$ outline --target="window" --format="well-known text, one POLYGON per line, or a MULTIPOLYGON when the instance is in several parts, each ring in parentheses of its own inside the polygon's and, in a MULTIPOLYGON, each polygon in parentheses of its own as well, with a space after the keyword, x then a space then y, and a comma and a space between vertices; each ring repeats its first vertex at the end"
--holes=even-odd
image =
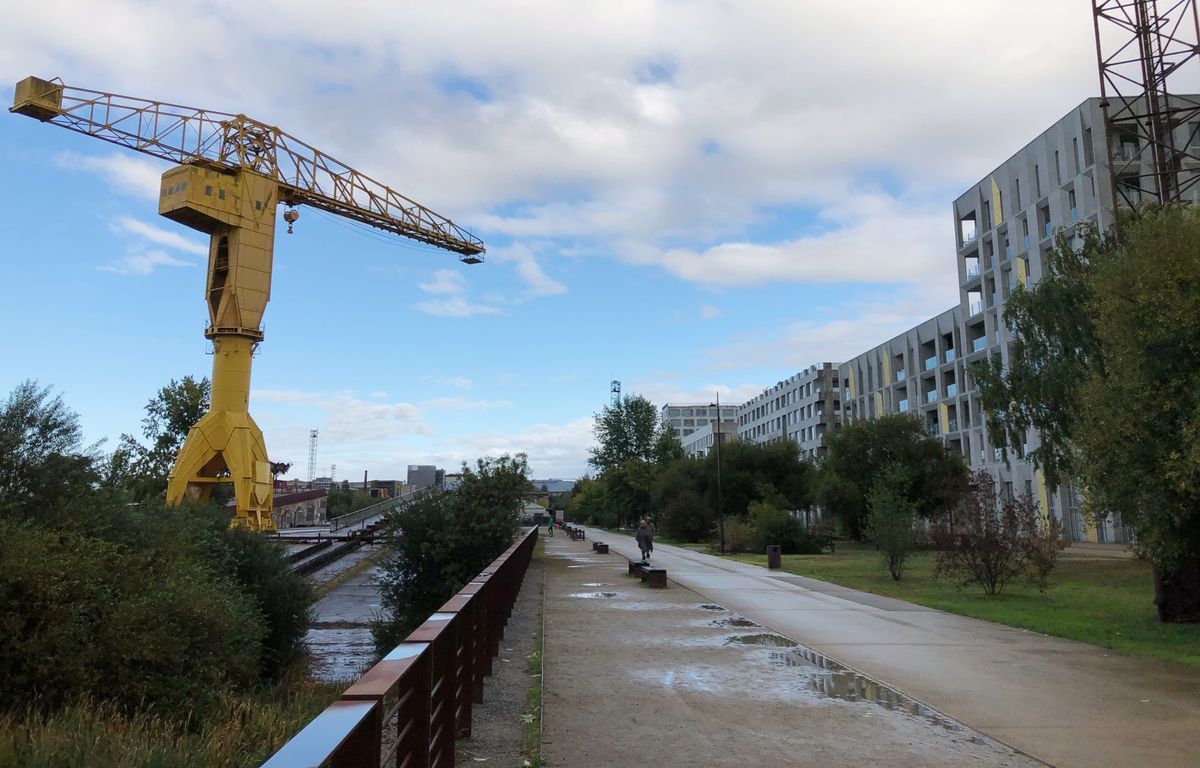
POLYGON ((1041 188, 1040 174, 1040 170, 1039 165, 1035 164, 1034 172, 1035 180, 1035 194, 1039 199, 1042 195, 1041 188))
POLYGON ((204 194, 207 196, 212 196, 212 186, 210 185, 206 185, 205 188, 204 194))
POLYGON ((1072 137, 1072 151, 1074 166, 1074 173, 1078 174, 1080 170, 1080 164, 1081 160, 1079 154, 1079 145, 1078 138, 1072 137))
POLYGON ((1015 182, 1015 201, 1016 209, 1018 210, 1022 208, 1020 179, 1016 177, 1015 182))
POLYGON ((1057 186, 1061 184, 1061 172, 1059 152, 1057 149, 1054 153, 1055 173, 1055 185, 1057 186))

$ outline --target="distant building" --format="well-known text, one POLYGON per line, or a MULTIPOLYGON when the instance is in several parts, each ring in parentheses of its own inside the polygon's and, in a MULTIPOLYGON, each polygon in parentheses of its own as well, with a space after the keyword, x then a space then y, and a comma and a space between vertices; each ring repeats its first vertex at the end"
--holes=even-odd
POLYGON ((675 436, 681 440, 700 428, 713 424, 719 420, 723 422, 736 420, 739 406, 735 404, 723 404, 718 408, 715 404, 666 404, 661 409, 661 421, 671 429, 675 436))
POLYGON ((733 419, 718 423, 714 422, 699 428, 681 439, 681 444, 685 455, 694 458, 706 457, 715 445, 718 437, 722 443, 728 443, 737 439, 738 425, 733 419))
POLYGON ((433 465, 409 465, 407 469, 407 483, 414 491, 429 487, 444 488, 445 482, 445 471, 433 465))
POLYGON ((274 494, 272 515, 277 528, 286 528, 324 525, 326 521, 327 499, 328 494, 326 490, 304 490, 290 493, 278 493, 274 494))
POLYGON ((838 366, 832 363, 824 362, 807 368, 767 389, 741 406, 737 414, 737 434, 740 441, 758 444, 780 440, 790 440, 798 444, 802 458, 812 458, 825 456, 825 437, 839 421, 841 416, 840 377, 838 366))

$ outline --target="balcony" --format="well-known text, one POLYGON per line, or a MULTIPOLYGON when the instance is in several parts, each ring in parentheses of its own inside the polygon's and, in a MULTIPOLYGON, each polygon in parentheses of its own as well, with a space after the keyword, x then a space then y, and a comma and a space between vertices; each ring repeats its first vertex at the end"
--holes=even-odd
POLYGON ((927 430, 928 434, 932 437, 936 437, 940 436, 940 429, 939 424, 935 423, 927 423, 927 430))
POLYGON ((955 397, 958 392, 956 383, 946 385, 946 397, 955 397))
POLYGON ((895 382, 901 382, 905 381, 906 375, 905 369, 901 368, 896 370, 895 375, 895 382))
POLYGON ((1043 239, 1050 238, 1053 234, 1053 226, 1051 222, 1047 221, 1044 225, 1043 230, 1043 239))
POLYGON ((1003 257, 1006 261, 1011 258, 1012 251, 1011 246, 1006 242, 1003 248, 1003 257))
POLYGON ((934 355, 929 357, 924 360, 924 370, 928 371, 934 369, 937 365, 937 357, 938 356, 934 355))
POLYGON ((978 300, 969 303, 969 315, 974 316, 980 314, 983 310, 983 304, 982 300, 978 300))
POLYGON ((962 244, 959 248, 964 248, 976 242, 978 238, 978 233, 974 231, 968 232, 963 235, 962 244))
POLYGON ((931 390, 925 393, 925 398, 927 404, 936 402, 938 398, 938 394, 936 390, 931 390))
POLYGON ((1028 252, 1030 245, 1030 235, 1023 235, 1023 250, 1028 252))
POLYGON ((987 345, 987 336, 982 336, 972 341, 972 352, 978 352, 984 350, 987 345))
POLYGON ((909 411, 909 402, 906 398, 897 402, 898 410, 901 413, 909 411))
POLYGON ((1072 223, 1078 222, 1078 212, 1077 208, 1073 207, 1070 210, 1070 215, 1072 223))
POLYGON ((949 419, 947 424, 949 432, 955 432, 959 431, 958 419, 954 418, 949 419))
POLYGON ((981 266, 977 263, 966 265, 966 277, 968 281, 978 277, 981 273, 981 266))
POLYGON ((956 352, 954 348, 950 348, 945 351, 945 362, 948 363, 953 362, 956 358, 956 352))

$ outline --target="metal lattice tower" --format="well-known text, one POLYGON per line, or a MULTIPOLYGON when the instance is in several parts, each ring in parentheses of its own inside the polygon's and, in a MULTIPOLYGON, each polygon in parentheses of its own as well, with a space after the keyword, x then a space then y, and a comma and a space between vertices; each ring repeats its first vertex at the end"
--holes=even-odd
MULTIPOLYGON (((1101 88, 1101 103, 1105 120, 1113 209, 1130 208, 1143 201, 1165 203, 1189 201, 1193 196, 1188 194, 1200 181, 1200 101, 1170 93, 1169 82, 1179 83, 1179 73, 1200 54, 1200 27, 1195 0, 1093 0, 1097 57, 1101 88)), ((1194 78, 1198 72, 1190 65, 1185 72, 1194 78)))
POLYGON ((612 399, 612 405, 615 407, 619 405, 621 393, 621 381, 613 379, 610 384, 610 391, 612 399))
POLYGON ((318 429, 310 429, 308 464, 308 482, 310 486, 314 479, 316 466, 316 453, 318 441, 318 429))

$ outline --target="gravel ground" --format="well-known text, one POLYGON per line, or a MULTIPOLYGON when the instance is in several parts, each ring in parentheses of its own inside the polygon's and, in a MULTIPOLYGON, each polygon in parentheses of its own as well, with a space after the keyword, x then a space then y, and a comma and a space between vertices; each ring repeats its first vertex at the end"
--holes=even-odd
POLYGON ((472 714, 472 737, 457 742, 457 764, 495 766, 519 768, 523 765, 522 741, 524 725, 522 717, 526 710, 526 694, 533 681, 528 666, 528 657, 535 652, 535 639, 540 626, 544 584, 544 560, 535 553, 528 570, 501 642, 499 656, 494 660, 493 675, 485 680, 484 703, 475 705, 472 714))

